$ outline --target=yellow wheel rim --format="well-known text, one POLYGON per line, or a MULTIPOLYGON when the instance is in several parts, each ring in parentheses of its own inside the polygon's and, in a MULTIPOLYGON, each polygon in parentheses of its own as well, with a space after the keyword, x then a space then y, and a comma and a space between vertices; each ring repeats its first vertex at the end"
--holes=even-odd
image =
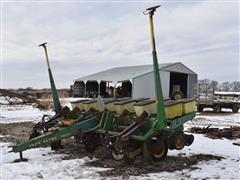
POLYGON ((185 141, 183 137, 181 136, 182 137, 178 138, 175 144, 175 147, 178 149, 182 149, 184 147, 185 143, 185 141))
POLYGON ((161 158, 164 154, 165 150, 166 147, 164 145, 162 149, 159 154, 159 152, 157 152, 153 153, 153 156, 157 158, 161 158))
POLYGON ((157 158, 161 158, 164 154, 164 151, 163 151, 159 154, 154 154, 156 153, 152 154, 157 158))
POLYGON ((176 94, 174 97, 175 100, 177 100, 181 99, 181 95, 180 94, 176 94))

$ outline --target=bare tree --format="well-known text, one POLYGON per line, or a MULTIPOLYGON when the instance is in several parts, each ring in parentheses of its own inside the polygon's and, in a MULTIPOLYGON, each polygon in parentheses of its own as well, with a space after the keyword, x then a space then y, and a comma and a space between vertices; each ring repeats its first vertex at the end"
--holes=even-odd
POLYGON ((212 80, 211 83, 211 85, 213 89, 213 91, 217 91, 218 89, 218 82, 214 80, 212 80))
POLYGON ((226 92, 229 92, 231 88, 230 87, 230 83, 231 85, 230 81, 226 81, 222 83, 222 90, 226 92))
POLYGON ((240 81, 232 81, 230 85, 231 89, 231 91, 238 92, 240 92, 240 81))

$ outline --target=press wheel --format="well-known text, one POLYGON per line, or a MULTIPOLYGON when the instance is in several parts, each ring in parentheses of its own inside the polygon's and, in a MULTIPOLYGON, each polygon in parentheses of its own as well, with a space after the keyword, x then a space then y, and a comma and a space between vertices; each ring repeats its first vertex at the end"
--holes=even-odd
POLYGON ((163 160, 166 158, 168 151, 168 147, 166 141, 158 139, 159 140, 153 140, 152 143, 152 157, 153 159, 158 161, 163 160))

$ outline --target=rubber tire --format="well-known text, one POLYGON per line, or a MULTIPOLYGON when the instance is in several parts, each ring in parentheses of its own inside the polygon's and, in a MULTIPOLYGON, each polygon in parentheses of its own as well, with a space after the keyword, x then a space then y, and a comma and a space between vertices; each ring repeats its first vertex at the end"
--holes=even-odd
POLYGON ((216 113, 220 113, 221 111, 221 107, 218 105, 216 105, 213 107, 213 111, 216 113))
POLYGON ((179 150, 183 149, 186 144, 186 140, 187 141, 183 132, 176 132, 171 139, 172 139, 172 141, 174 149, 179 150), (183 146, 177 147, 176 145, 178 141, 179 138, 181 138, 183 142, 182 145, 183 146))
POLYGON ((184 97, 183 93, 180 91, 175 92, 172 96, 172 99, 175 100, 183 99, 184 97))
POLYGON ((199 105, 197 107, 197 111, 199 112, 203 112, 203 108, 204 110, 203 106, 199 105))
POLYGON ((232 112, 234 113, 238 113, 239 109, 240 108, 236 105, 233 105, 232 108, 232 112))
POLYGON ((190 134, 190 135, 185 134, 186 142, 186 146, 190 146, 194 141, 194 136, 190 134))
POLYGON ((160 161, 164 160, 167 156, 168 150, 168 146, 166 141, 158 139, 159 140, 153 140, 152 143, 152 159, 156 161, 160 161), (164 148, 162 153, 161 151, 161 156, 157 157, 153 151, 154 151, 154 146, 163 146, 164 148))

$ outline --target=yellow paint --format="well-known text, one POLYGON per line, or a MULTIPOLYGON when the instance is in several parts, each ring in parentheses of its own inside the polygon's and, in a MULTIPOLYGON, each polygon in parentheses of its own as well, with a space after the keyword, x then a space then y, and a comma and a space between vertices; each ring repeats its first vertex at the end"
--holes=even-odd
POLYGON ((195 100, 193 100, 185 103, 183 102, 182 104, 183 114, 187 114, 195 111, 196 105, 196 104, 195 100))
MULTIPOLYGON (((180 101, 179 103, 167 106, 165 106, 165 114, 167 119, 174 119, 174 118, 182 116, 183 109, 182 104, 180 101)), ((138 115, 136 116, 140 116, 144 111, 148 113, 149 115, 158 113, 156 111, 156 106, 154 102, 153 103, 142 106, 134 106, 136 114, 138 115)))

